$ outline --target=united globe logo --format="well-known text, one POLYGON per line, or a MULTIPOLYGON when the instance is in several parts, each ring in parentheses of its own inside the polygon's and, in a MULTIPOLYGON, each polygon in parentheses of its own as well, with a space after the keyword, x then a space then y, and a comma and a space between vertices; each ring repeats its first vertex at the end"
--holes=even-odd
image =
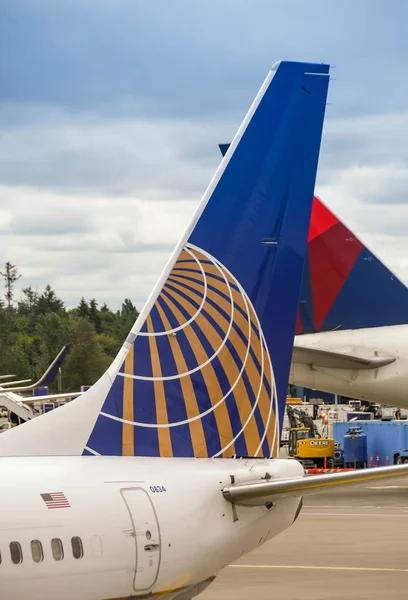
POLYGON ((122 425, 123 454, 144 455, 144 448, 157 448, 157 456, 229 457, 236 456, 277 456, 279 445, 279 415, 274 375, 268 350, 258 317, 248 296, 237 279, 214 257, 202 249, 186 243, 141 330, 137 336, 114 384, 115 401, 108 397, 100 414, 101 418, 119 421, 122 425))

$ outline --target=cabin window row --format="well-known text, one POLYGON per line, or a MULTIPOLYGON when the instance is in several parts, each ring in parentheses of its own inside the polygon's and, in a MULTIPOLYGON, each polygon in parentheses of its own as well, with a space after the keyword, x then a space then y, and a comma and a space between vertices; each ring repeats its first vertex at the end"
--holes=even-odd
MULTIPOLYGON (((30 542, 31 558, 36 563, 41 563, 44 559, 43 543, 39 540, 33 540, 30 542)), ((60 561, 64 559, 64 546, 62 540, 59 538, 53 538, 50 543, 52 555, 55 561, 60 561)), ((9 546, 11 561, 15 564, 21 564, 24 558, 21 544, 16 541, 12 541, 9 546)), ((84 554, 82 541, 80 537, 76 536, 71 538, 71 548, 72 556, 76 559, 81 559, 84 554)), ((2 561, 1 552, 0 554, 0 565, 2 561)))

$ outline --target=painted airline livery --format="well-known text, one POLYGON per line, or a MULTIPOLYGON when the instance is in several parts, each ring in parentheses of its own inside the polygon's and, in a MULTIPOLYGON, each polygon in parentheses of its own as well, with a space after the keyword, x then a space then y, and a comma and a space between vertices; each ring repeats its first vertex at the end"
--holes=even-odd
MULTIPOLYGON (((303 275, 290 377, 290 382, 297 385, 368 401, 408 408, 408 288, 375 256, 362 243, 323 203, 316 195, 313 202, 308 238, 308 245, 303 275)), ((223 157, 228 149, 230 144, 219 144, 223 157)))
MULTIPOLYGON (((6 381, 1 381, 0 386, 0 391, 6 390, 14 393, 18 392, 31 391, 42 386, 46 386, 54 380, 67 357, 71 348, 71 344, 65 344, 40 378, 39 380, 34 383, 30 383, 31 379, 6 381)), ((6 375, 0 376, 0 380, 6 379, 10 377, 14 377, 14 375, 6 375)))
POLYGON ((157 596, 181 600, 189 600, 204 590, 224 567, 288 527, 299 515, 302 495, 331 485, 407 473, 406 465, 370 471, 306 478, 298 461, 276 459, 284 410, 312 201, 329 79, 329 65, 281 62, 271 69, 186 230, 115 361, 101 379, 78 400, 0 435, 0 591, 2 600, 107 600, 157 596))
POLYGON ((308 239, 308 246, 302 283, 291 372, 291 383, 364 400, 408 408, 408 289, 316 196, 313 203, 308 239))
POLYGON ((29 405, 59 400, 63 400, 81 395, 82 392, 49 394, 41 396, 23 397, 19 392, 25 392, 32 391, 40 387, 45 386, 52 382, 56 377, 70 350, 71 344, 65 344, 61 350, 40 378, 36 383, 28 383, 32 380, 7 381, 7 382, 1 381, 0 388, 0 407, 5 408, 8 412, 10 421, 14 424, 19 424, 27 421, 35 417, 35 413, 29 405))

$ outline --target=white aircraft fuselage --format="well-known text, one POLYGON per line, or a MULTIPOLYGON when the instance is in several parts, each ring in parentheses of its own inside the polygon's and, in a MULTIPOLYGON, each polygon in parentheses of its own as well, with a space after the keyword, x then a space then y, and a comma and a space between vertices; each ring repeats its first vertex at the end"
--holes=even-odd
POLYGON ((408 408, 408 325, 395 325, 397 326, 326 332, 303 335, 295 337, 295 346, 299 346, 363 357, 388 356, 395 357, 395 361, 389 364, 378 368, 357 370, 335 369, 314 365, 292 363, 290 381, 294 384, 350 397, 404 408, 408 408))
POLYGON ((300 503, 300 497, 280 499, 270 507, 234 507, 224 499, 221 489, 232 482, 260 481, 267 471, 272 477, 283 478, 303 477, 303 468, 294 460, 183 459, 116 457, 38 457, 34 458, 1 458, 0 569, 1 600, 24 600, 28 597, 45 600, 99 600, 125 598, 133 595, 160 594, 167 598, 175 598, 185 591, 187 598, 191 598, 209 584, 221 569, 286 528, 296 519, 300 503), (69 506, 49 508, 42 495, 63 493, 69 506), (77 558, 73 556, 72 537, 74 542, 77 558), (10 545, 16 542, 21 546, 13 545, 13 563, 10 545))

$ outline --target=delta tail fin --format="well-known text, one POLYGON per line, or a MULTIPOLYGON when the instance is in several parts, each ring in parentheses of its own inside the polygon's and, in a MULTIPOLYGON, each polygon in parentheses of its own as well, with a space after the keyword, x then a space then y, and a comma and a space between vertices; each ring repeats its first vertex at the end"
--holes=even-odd
MULTIPOLYGON (((296 334, 345 329, 356 329, 406 324, 408 320, 408 289, 330 210, 316 195, 313 202, 308 241, 308 247, 303 278, 296 330, 296 334)), ((218 144, 222 155, 226 154, 230 144, 218 144)))
POLYGON ((322 202, 319 198, 315 197, 313 201, 312 213, 308 239, 308 247, 302 284, 296 334, 343 329, 355 329, 406 324, 408 320, 408 288, 375 256, 362 243, 322 202))
POLYGON ((280 427, 283 418, 311 209, 329 79, 329 65, 288 62, 279 62, 269 73, 200 203, 187 230, 180 241, 119 354, 105 375, 83 396, 70 404, 1 435, 0 454, 78 454, 186 457, 276 456, 279 447, 280 427))

